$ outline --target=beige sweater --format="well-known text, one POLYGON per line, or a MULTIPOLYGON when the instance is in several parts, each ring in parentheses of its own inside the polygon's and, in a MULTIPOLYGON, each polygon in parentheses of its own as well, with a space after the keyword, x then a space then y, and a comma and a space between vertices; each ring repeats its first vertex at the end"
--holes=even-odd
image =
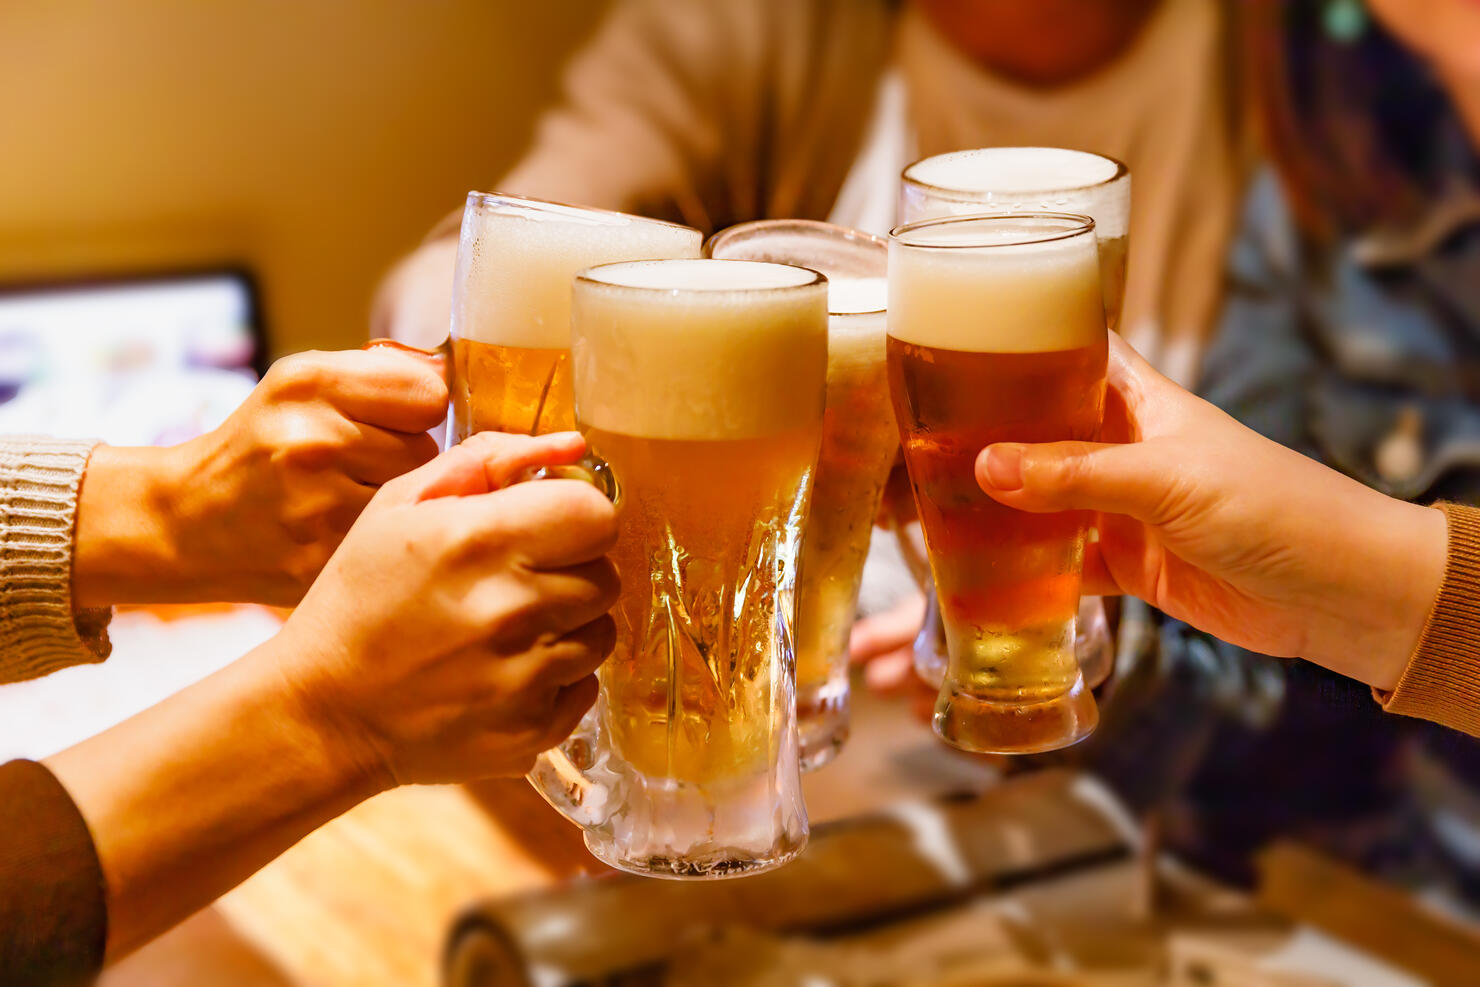
MULTIPOLYGON (((1165 1, 1117 61, 1081 80, 1048 89, 1027 87, 989 72, 961 53, 912 5, 873 0, 622 0, 566 70, 563 102, 543 118, 530 151, 494 186, 498 190, 670 218, 709 231, 758 218, 829 218, 877 116, 881 78, 889 71, 905 90, 905 159, 880 172, 883 196, 897 197, 898 169, 914 158, 980 145, 1047 145, 1080 148, 1116 157, 1131 167, 1134 184, 1124 333, 1147 358, 1184 384, 1191 382, 1202 342, 1212 329, 1239 186, 1239 128, 1226 7, 1217 0, 1165 1)), ((445 297, 448 270, 438 272, 436 288, 445 297)), ((455 215, 438 232, 456 233, 455 215)))
POLYGON ((110 610, 74 610, 71 593, 73 536, 80 485, 94 442, 29 436, 0 437, 0 683, 37 678, 72 665, 103 661, 111 650, 106 631, 110 610))

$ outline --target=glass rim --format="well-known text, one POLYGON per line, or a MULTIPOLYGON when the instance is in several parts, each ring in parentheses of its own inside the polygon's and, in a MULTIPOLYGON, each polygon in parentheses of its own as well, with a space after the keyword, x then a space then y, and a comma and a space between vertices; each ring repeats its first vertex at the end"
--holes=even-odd
POLYGON ((913 249, 938 250, 980 250, 998 247, 1016 247, 1067 240, 1095 231, 1095 219, 1083 214, 1053 212, 1023 212, 1019 213, 991 213, 931 218, 900 225, 890 231, 890 242, 913 249), (1028 234, 1021 238, 989 242, 965 242, 937 243, 910 241, 909 235, 921 229, 964 223, 980 223, 985 221, 995 223, 1020 222, 1026 220, 1049 220, 1073 223, 1072 228, 1050 231, 1040 235, 1028 234))
MULTIPOLYGON (((710 259, 751 259, 747 258, 714 257, 713 252, 718 241, 721 245, 732 239, 752 238, 759 239, 758 235, 773 231, 779 235, 791 234, 810 235, 867 249, 877 249, 887 256, 888 243, 887 239, 856 228, 819 220, 796 218, 775 218, 746 221, 726 227, 707 238, 702 249, 702 257, 710 259)), ((875 315, 887 312, 887 307, 842 311, 833 311, 830 293, 829 300, 829 316, 842 318, 875 315)), ((881 280, 886 279, 886 273, 873 276, 881 280)), ((792 265, 806 267, 805 263, 792 265)), ((784 261, 772 261, 776 263, 789 263, 784 261)))
POLYGON ((1042 195, 1080 192, 1109 186, 1130 176, 1130 168, 1119 159, 1097 152, 1073 148, 1057 148, 1029 145, 962 149, 923 157, 905 166, 900 173, 901 184, 913 186, 962 201, 973 201, 983 196, 1000 195, 1042 195), (911 172, 919 166, 936 159, 995 150, 1038 150, 1065 151, 1099 158, 1115 165, 1115 173, 1102 180, 1080 184, 1028 190, 1006 188, 1000 189, 966 189, 932 183, 912 176, 911 172))
POLYGON ((688 225, 622 211, 587 205, 497 191, 487 192, 472 190, 467 193, 466 204, 475 204, 479 207, 494 207, 505 200, 537 211, 543 207, 550 207, 617 218, 630 222, 650 224, 694 232, 703 237, 703 231, 688 225))
POLYGON ((785 264, 777 262, 700 257, 696 258, 666 258, 609 262, 589 267, 578 272, 573 279, 576 284, 587 284, 596 287, 648 293, 676 295, 686 293, 766 293, 814 288, 827 283, 826 277, 818 271, 799 265, 785 264), (666 265, 674 263, 742 264, 784 268, 806 272, 812 276, 806 280, 794 283, 759 286, 707 286, 699 285, 665 286, 628 284, 603 278, 598 272, 620 267, 666 265))
POLYGON ((851 243, 874 244, 887 249, 887 239, 855 228, 818 220, 795 218, 777 218, 747 221, 729 226, 710 235, 703 245, 704 257, 710 259, 739 259, 735 258, 714 258, 711 253, 714 244, 727 238, 732 234, 739 235, 767 230, 797 230, 828 235, 851 243))

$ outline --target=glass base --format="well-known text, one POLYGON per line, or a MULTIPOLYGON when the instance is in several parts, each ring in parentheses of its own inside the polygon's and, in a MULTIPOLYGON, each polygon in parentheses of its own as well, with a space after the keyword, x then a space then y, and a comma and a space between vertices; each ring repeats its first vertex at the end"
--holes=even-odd
MULTIPOLYGON (((1115 643, 1109 627, 1103 598, 1096 596, 1081 597, 1075 644, 1075 649, 1085 683, 1092 689, 1101 686, 1114 672, 1115 643)), ((938 602, 931 583, 926 587, 927 605, 924 622, 913 644, 913 667, 918 678, 932 688, 939 689, 943 684, 949 663, 947 648, 938 602)))
POLYGON ((933 724, 935 733, 954 748, 977 753, 1014 754, 1040 753, 1064 748, 1079 742, 1092 733, 1098 722, 1098 710, 1093 696, 1080 675, 1068 691, 1049 701, 1027 704, 994 702, 960 691, 947 682, 936 702, 933 724))
POLYGON ((617 870, 640 876, 677 881, 711 881, 744 877, 779 868, 795 859, 807 845, 806 833, 793 845, 777 848, 762 859, 738 850, 718 850, 702 857, 626 856, 612 843, 587 831, 584 840, 589 852, 603 863, 617 870))
POLYGON ((820 688, 811 689, 809 695, 799 688, 797 702, 800 767, 803 772, 813 771, 834 760, 850 736, 849 683, 846 678, 839 682, 830 682, 820 688))

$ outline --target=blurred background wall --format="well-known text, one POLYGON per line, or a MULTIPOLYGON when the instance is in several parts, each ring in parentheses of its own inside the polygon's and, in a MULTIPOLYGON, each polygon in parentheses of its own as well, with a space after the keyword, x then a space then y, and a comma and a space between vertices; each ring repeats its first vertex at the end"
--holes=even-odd
POLYGON ((240 265, 256 274, 273 356, 305 348, 354 346, 363 341, 371 291, 385 269, 470 189, 489 186, 518 154, 542 105, 554 98, 561 62, 594 25, 602 0, 530 3, 481 0, 133 0, 123 3, 57 0, 0 3, 0 283, 240 265))

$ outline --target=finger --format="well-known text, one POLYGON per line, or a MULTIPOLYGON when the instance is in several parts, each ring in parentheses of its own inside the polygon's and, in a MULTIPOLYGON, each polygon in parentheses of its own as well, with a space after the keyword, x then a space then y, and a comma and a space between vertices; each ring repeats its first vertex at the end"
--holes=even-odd
POLYGON ((539 601, 531 609, 538 613, 538 633, 568 634, 606 615, 616 603, 620 595, 621 584, 615 567, 608 559, 600 558, 593 561, 557 570, 536 572, 531 575, 529 587, 539 601))
POLYGON ((856 622, 850 635, 849 650, 851 663, 864 664, 889 654, 902 647, 911 646, 922 625, 926 608, 924 595, 917 593, 884 612, 864 618, 856 622))
POLYGON ((350 351, 333 355, 345 364, 328 399, 343 413, 354 420, 402 432, 425 432, 441 423, 447 415, 449 397, 446 382, 439 368, 418 356, 389 349, 378 349, 367 351, 350 351))
POLYGON ((423 358, 386 348, 363 350, 301 353, 278 362, 269 373, 275 387, 280 387, 290 397, 324 400, 352 420, 401 432, 425 432, 444 420, 448 402, 447 386, 441 374, 423 358))
POLYGON ((523 475, 540 467, 572 465, 580 461, 585 452, 585 442, 577 432, 562 432, 536 436, 484 432, 473 435, 449 452, 458 454, 437 479, 418 492, 418 501, 444 496, 491 492, 509 486, 523 475))
POLYGON ((340 446, 339 459, 341 467, 348 476, 361 483, 377 487, 428 463, 438 455, 437 443, 426 432, 402 433, 342 418, 347 435, 340 446))
POLYGON ((535 437, 489 432, 475 434, 418 469, 387 484, 382 500, 387 503, 410 503, 442 497, 475 495, 497 490, 525 469, 546 465, 569 465, 579 461, 585 450, 584 440, 575 432, 554 433, 535 437))
POLYGON ((871 692, 883 694, 892 694, 900 691, 909 684, 914 675, 913 656, 909 651, 896 650, 880 657, 868 665, 864 673, 865 684, 871 692))
POLYGON ((1186 483, 1180 463, 1159 459, 1151 443, 1109 444, 1077 442, 1037 444, 997 443, 984 449, 976 460, 976 479, 987 495, 1012 508, 1039 513, 1084 509, 1129 516, 1150 525, 1162 524, 1175 512, 1186 483))
POLYGON ((282 516, 285 529, 290 537, 301 544, 327 544, 331 549, 336 546, 374 496, 375 490, 346 476, 335 475, 326 482, 320 479, 302 488, 289 490, 284 497, 282 516))
POLYGON ((616 639, 616 623, 608 613, 603 615, 543 645, 537 645, 529 651, 509 660, 526 667, 529 682, 555 687, 562 687, 575 683, 596 670, 613 650, 616 639))
POLYGON ((1108 567, 1099 543, 1089 543, 1085 545, 1081 593, 1087 596, 1115 596, 1122 595, 1124 591, 1116 580, 1108 567))
POLYGON ((484 533, 496 543, 514 544, 528 567, 538 571, 558 570, 591 562, 611 551, 617 540, 616 508, 590 484, 577 480, 545 480, 519 484, 479 497, 464 498, 458 506, 465 510, 467 531, 484 533))
POLYGON ((550 728, 543 746, 547 749, 557 746, 569 737, 595 702, 599 692, 599 684, 595 675, 589 675, 563 688, 556 694, 550 720, 550 728))

